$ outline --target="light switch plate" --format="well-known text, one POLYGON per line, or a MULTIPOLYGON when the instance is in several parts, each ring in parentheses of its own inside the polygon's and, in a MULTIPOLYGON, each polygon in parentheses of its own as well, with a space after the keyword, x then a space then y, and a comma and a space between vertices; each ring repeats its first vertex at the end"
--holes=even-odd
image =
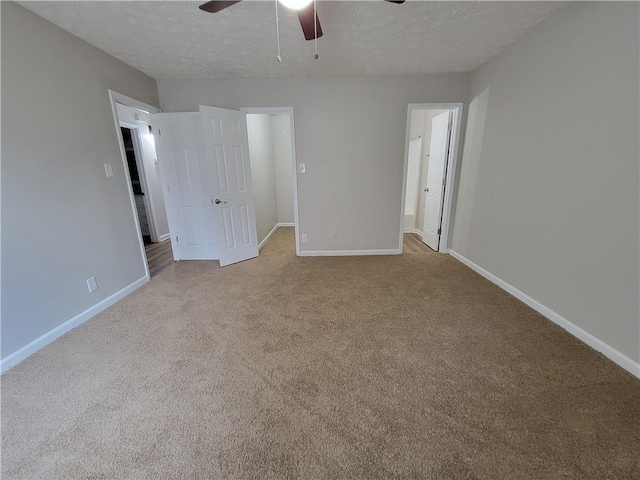
POLYGON ((87 286, 90 293, 95 291, 98 288, 96 278, 94 277, 92 277, 87 280, 87 286))
POLYGON ((300 163, 299 166, 299 172, 301 173, 305 173, 306 169, 306 167, 304 163, 300 163))
POLYGON ((112 165, 110 164, 104 164, 105 171, 106 175, 108 178, 113 177, 113 172, 112 165))

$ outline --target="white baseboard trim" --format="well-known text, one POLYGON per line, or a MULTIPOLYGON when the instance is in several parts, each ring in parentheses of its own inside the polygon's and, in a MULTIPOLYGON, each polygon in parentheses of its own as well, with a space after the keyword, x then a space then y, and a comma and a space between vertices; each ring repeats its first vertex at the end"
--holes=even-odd
POLYGON ((277 226, 280 227, 295 227, 295 223, 278 223, 277 226))
POLYGON ((416 234, 422 236, 423 234, 423 232, 417 229, 406 229, 408 230, 404 230, 403 233, 411 233, 416 234))
POLYGON ((465 265, 478 273, 510 294, 538 312, 577 338, 605 356, 635 376, 640 378, 640 364, 634 361, 596 337, 576 325, 529 296, 520 290, 484 269, 470 260, 463 256, 453 250, 449 250, 448 253, 465 265))
POLYGON ((281 224, 276 224, 264 239, 260 242, 258 246, 258 250, 260 250, 266 243, 275 232, 278 228, 280 225, 281 224))
POLYGON ((379 250, 346 250, 324 251, 300 251, 300 256, 306 257, 323 256, 356 256, 379 255, 397 255, 402 253, 399 249, 381 249, 379 250))
POLYGON ((0 365, 0 372, 3 373, 42 348, 55 340, 67 332, 83 323, 117 302, 135 290, 148 282, 149 278, 146 276, 141 278, 119 291, 104 299, 100 302, 53 329, 11 354, 1 360, 0 365))
POLYGON ((158 239, 159 244, 160 243, 170 239, 170 233, 166 233, 168 234, 161 235, 158 239))

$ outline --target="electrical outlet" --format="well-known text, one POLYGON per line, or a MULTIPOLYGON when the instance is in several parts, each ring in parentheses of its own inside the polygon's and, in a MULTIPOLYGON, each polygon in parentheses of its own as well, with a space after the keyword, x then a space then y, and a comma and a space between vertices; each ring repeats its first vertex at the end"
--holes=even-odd
POLYGON ((301 237, 302 237, 301 239, 302 243, 307 243, 308 239, 307 234, 305 234, 303 233, 301 237))
POLYGON ((306 167, 304 163, 300 163, 299 166, 299 173, 305 173, 306 171, 306 167))
POLYGON ((98 289, 97 283, 95 277, 91 277, 86 281, 89 292, 91 293, 98 289))
POLYGON ((105 171, 106 175, 108 178, 113 177, 113 172, 112 165, 110 164, 104 164, 105 171))
POLYGON ((337 236, 337 230, 334 229, 333 231, 332 229, 330 233, 332 238, 336 238, 337 236))

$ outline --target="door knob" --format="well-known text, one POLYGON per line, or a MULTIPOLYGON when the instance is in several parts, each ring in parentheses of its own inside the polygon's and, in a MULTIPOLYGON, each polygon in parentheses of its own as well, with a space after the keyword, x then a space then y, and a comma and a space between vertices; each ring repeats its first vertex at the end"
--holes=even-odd
MULTIPOLYGON (((221 204, 221 203, 225 204, 227 203, 226 201, 222 201, 219 199, 215 199, 215 204, 221 204)), ((212 202, 213 204, 213 201, 212 202)))

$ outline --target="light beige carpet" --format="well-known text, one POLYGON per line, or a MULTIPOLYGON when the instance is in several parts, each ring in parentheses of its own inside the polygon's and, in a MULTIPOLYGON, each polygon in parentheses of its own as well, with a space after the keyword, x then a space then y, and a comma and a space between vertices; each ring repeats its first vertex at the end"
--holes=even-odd
POLYGON ((292 231, 280 229, 257 259, 222 269, 212 262, 179 262, 160 272, 149 284, 15 367, 2 377, 2 479, 147 478, 270 478, 585 479, 640 478, 640 382, 518 301, 450 257, 412 246, 402 257, 295 258, 292 231))

